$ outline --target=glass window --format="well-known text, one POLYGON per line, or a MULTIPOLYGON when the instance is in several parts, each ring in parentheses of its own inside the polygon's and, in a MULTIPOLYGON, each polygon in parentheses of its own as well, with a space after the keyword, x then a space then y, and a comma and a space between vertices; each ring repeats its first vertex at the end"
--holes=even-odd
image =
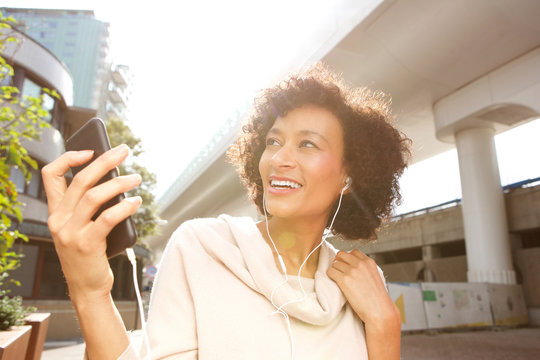
POLYGON ((45 110, 49 111, 49 115, 44 118, 44 120, 50 123, 52 122, 53 111, 55 104, 55 99, 46 93, 42 93, 42 88, 37 84, 31 80, 27 78, 24 79, 22 95, 37 98, 42 97, 43 101, 42 106, 45 110))
POLYGON ((44 200, 43 190, 41 190, 42 186, 42 182, 40 172, 40 168, 36 169, 28 168, 32 176, 30 181, 27 185, 24 176, 21 170, 17 167, 11 167, 9 180, 15 184, 17 192, 23 194, 44 200))
POLYGON ((45 93, 41 96, 43 96, 43 100, 42 107, 50 113, 43 119, 46 121, 50 123, 51 123, 55 104, 55 100, 53 97, 46 93, 45 93))
POLYGON ((31 169, 31 172, 32 176, 30 181, 27 187, 27 189, 26 193, 30 196, 37 198, 39 197, 39 193, 40 189, 41 181, 40 173, 38 169, 31 169))
POLYGON ((0 77, 0 86, 7 86, 11 85, 11 81, 12 77, 13 76, 9 75, 9 70, 7 67, 3 66, 0 69, 1 72, 0 77))
POLYGON ((52 51, 54 47, 54 44, 51 42, 42 42, 42 45, 48 49, 52 51))
POLYGON ((9 180, 13 182, 15 184, 17 192, 22 193, 24 193, 25 189, 25 179, 23 174, 21 170, 17 167, 11 167, 10 170, 10 175, 9 180))
POLYGON ((36 98, 40 96, 41 94, 41 87, 29 79, 25 78, 24 80, 22 94, 23 96, 36 97, 36 98))
POLYGON ((0 80, 0 86, 7 86, 11 85, 11 81, 12 77, 8 75, 4 75, 0 80))
POLYGON ((20 282, 20 286, 16 286, 15 284, 10 284, 7 288, 11 291, 9 295, 14 296, 32 297, 36 273, 36 269, 39 252, 39 246, 32 244, 28 244, 24 243, 24 244, 15 245, 13 249, 17 252, 21 252, 24 256, 21 260, 21 266, 15 270, 11 272, 11 278, 20 282))

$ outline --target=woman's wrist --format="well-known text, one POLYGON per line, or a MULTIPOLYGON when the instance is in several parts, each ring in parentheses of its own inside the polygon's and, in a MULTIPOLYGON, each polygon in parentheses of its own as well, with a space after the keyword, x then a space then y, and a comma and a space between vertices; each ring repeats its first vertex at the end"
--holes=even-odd
POLYGON ((373 333, 385 333, 398 331, 399 333, 401 330, 401 316, 399 311, 396 306, 392 304, 393 305, 384 311, 378 313, 374 313, 367 317, 364 321, 366 332, 369 331, 373 333))
POLYGON ((78 313, 95 309, 106 307, 114 306, 114 302, 110 293, 110 292, 105 293, 103 292, 84 292, 70 291, 69 293, 71 301, 75 309, 78 313))

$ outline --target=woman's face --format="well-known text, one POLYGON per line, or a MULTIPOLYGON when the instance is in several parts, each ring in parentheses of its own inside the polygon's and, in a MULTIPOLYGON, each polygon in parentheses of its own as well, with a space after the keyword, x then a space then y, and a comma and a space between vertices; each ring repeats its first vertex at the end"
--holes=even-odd
POLYGON ((346 174, 343 164, 343 129, 338 119, 329 111, 323 108, 311 105, 295 109, 282 118, 278 118, 266 136, 266 146, 259 163, 259 169, 262 179, 264 189, 266 208, 269 213, 276 217, 293 218, 327 216, 345 184, 346 174))

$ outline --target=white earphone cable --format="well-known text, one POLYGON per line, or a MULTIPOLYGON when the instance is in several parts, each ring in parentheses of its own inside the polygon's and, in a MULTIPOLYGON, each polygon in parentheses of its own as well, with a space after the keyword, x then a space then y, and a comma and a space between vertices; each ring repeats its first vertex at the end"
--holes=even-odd
POLYGON ((146 323, 143 305, 141 295, 139 289, 137 278, 137 272, 136 259, 135 254, 132 248, 127 248, 126 253, 130 262, 132 266, 133 274, 133 282, 137 300, 138 304, 138 310, 140 314, 142 328, 145 346, 146 346, 146 359, 150 360, 151 358, 150 354, 151 354, 149 341, 146 329, 146 323))
MULTIPOLYGON (((304 266, 307 262, 310 257, 324 242, 328 236, 332 231, 327 231, 323 236, 321 241, 308 255, 301 265, 298 272, 298 282, 302 292, 302 297, 298 299, 292 300, 281 305, 276 311, 282 311, 283 307, 290 304, 299 302, 304 301, 307 295, 301 281, 301 272, 304 266)), ((336 211, 330 224, 329 229, 332 229, 335 220, 338 212, 341 206, 342 199, 343 195, 345 189, 343 189, 341 193, 336 211)))
MULTIPOLYGON (((331 231, 326 232, 320 242, 308 255, 301 265, 298 272, 298 282, 303 295, 301 298, 289 301, 278 307, 273 301, 273 297, 276 291, 282 286, 288 282, 288 276, 285 264, 271 236, 269 231, 268 218, 266 208, 265 197, 263 192, 263 209, 265 217, 266 228, 267 234, 276 252, 281 269, 284 274, 285 280, 273 289, 270 298, 271 304, 277 309, 270 315, 279 314, 283 316, 287 325, 291 346, 291 360, 294 360, 294 337, 292 331, 289 315, 282 309, 287 305, 299 302, 304 301, 306 297, 306 293, 301 281, 301 272, 311 255, 322 245, 331 231)), ((329 229, 332 229, 335 220, 341 205, 344 192, 349 186, 347 183, 347 186, 342 189, 339 199, 338 205, 331 222, 329 229)))

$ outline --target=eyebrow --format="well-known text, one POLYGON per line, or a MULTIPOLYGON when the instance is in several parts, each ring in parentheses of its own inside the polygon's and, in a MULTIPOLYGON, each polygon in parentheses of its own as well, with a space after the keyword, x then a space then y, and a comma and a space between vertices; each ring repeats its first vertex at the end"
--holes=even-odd
MULTIPOLYGON (((299 134, 304 135, 314 135, 320 138, 326 142, 327 143, 329 143, 325 136, 324 136, 318 132, 311 130, 306 129, 304 130, 299 131, 299 134)), ((267 136, 272 134, 281 135, 283 134, 283 130, 282 132, 279 128, 272 128, 268 131, 267 136)))

